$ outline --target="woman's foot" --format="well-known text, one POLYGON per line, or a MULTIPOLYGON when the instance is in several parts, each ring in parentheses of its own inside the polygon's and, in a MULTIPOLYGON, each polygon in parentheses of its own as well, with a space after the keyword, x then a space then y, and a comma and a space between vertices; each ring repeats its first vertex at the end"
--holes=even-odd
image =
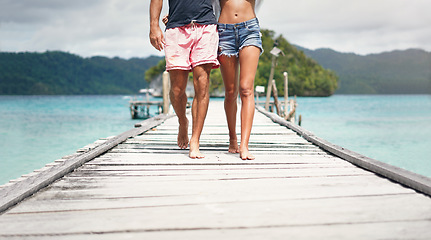
POLYGON ((255 158, 249 151, 248 149, 242 149, 244 150, 240 150, 240 158, 243 160, 254 160, 255 158))
POLYGON ((199 142, 196 142, 192 140, 191 142, 190 140, 190 144, 189 157, 193 159, 200 159, 205 157, 205 155, 200 152, 199 147, 199 142))

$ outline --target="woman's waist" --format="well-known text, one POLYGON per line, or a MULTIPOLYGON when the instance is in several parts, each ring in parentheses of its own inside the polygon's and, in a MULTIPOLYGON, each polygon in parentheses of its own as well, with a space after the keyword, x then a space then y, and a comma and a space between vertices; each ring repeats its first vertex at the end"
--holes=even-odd
POLYGON ((259 22, 257 18, 255 17, 248 20, 234 23, 224 23, 219 21, 219 23, 217 24, 219 28, 232 29, 240 28, 255 25, 259 25, 259 22))
POLYGON ((238 23, 245 22, 254 18, 256 18, 256 16, 254 12, 241 13, 241 12, 230 13, 226 13, 226 11, 223 11, 223 9, 218 20, 219 23, 228 24, 233 24, 238 23))

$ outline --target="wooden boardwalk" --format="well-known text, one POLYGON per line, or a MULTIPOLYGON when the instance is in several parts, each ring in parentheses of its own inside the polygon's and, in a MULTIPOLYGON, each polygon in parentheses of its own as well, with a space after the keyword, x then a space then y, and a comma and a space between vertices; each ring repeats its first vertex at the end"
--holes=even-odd
MULTIPOLYGON (((201 150, 207 157, 199 160, 188 159, 188 151, 178 149, 176 145, 177 121, 175 117, 169 118, 152 130, 128 139, 90 161, 4 212, 0 216, 0 239, 296 239, 431 239, 431 201, 430 197, 370 172, 357 167, 309 142, 291 130, 274 122, 263 114, 256 112, 250 147, 257 159, 253 161, 241 161, 238 154, 227 154, 228 135, 222 102, 211 102, 201 141, 201 150)), ((0 196, 6 196, 5 188, 13 188, 13 184, 0 189, 0 196)))

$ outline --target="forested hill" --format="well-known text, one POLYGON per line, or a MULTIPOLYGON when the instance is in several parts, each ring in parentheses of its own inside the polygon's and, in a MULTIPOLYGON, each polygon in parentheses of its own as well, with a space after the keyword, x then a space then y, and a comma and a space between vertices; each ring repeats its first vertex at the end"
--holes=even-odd
POLYGON ((410 49, 402 51, 394 51, 362 56, 351 53, 342 53, 329 49, 324 49, 310 50, 296 46, 308 56, 314 59, 324 67, 335 71, 339 77, 339 87, 335 94, 431 94, 431 53, 418 49, 410 49))
MULTIPOLYGON (((274 77, 277 81, 278 93, 283 94, 282 75, 283 70, 289 72, 289 94, 301 96, 327 96, 333 94, 337 86, 337 79, 334 73, 325 69, 332 69, 338 76, 338 89, 335 94, 431 94, 431 52, 415 49, 388 52, 363 56, 350 53, 342 53, 327 49, 310 50, 297 46, 290 45, 282 36, 276 37, 273 31, 263 30, 263 43, 265 51, 261 57, 257 74, 255 84, 266 86, 271 64, 271 57, 269 53, 273 46, 273 41, 277 39, 280 49, 284 50, 285 56, 279 57, 274 77), (305 57, 306 55, 319 63, 305 57)), ((57 51, 50 51, 43 53, 0 53, 0 95, 64 94, 134 94, 140 89, 146 87, 145 74, 146 70, 158 63, 163 57, 134 58, 127 60, 119 58, 94 57, 84 58, 73 54, 57 51)), ((221 92, 223 88, 220 71, 212 71, 211 88, 212 92, 221 92)), ((165 69, 162 65, 160 71, 165 69)))
POLYGON ((272 56, 270 53, 274 45, 274 40, 277 44, 277 47, 285 53, 277 58, 277 65, 274 72, 274 78, 276 81, 278 91, 280 95, 284 93, 283 72, 287 72, 289 75, 289 84, 288 88, 290 96, 296 95, 299 96, 329 96, 333 94, 337 88, 338 78, 335 72, 330 70, 319 64, 311 58, 306 56, 302 51, 298 51, 296 47, 290 44, 282 35, 276 36, 275 32, 270 30, 262 29, 262 40, 264 51, 260 58, 256 76, 255 85, 262 85, 266 87, 272 64, 272 56))
POLYGON ((139 89, 146 87, 148 83, 145 80, 145 71, 152 66, 158 63, 162 57, 151 56, 144 59, 136 58, 128 59, 99 57, 83 58, 73 54, 57 51, 50 51, 43 53, 0 53, 0 95, 26 95, 59 94, 69 95, 72 94, 132 94, 137 93, 139 89))

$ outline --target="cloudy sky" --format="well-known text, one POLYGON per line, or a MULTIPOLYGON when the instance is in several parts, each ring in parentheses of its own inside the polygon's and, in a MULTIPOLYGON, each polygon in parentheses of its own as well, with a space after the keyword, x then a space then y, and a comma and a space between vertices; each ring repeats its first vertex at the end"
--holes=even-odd
MULTIPOLYGON (((146 57, 150 55, 164 55, 150 46, 148 37, 149 31, 149 0, 4 0, 0 0, 0 51, 16 52, 27 51, 43 52, 47 50, 61 50, 87 57, 98 55, 127 58, 134 57, 146 57)), ((262 27, 275 30, 277 35, 281 34, 290 42, 310 49, 329 48, 342 52, 353 52, 361 55, 398 49, 419 48, 431 52, 431 1, 427 0, 302 0, 298 1, 286 0, 265 0, 257 13, 262 27)), ((167 0, 163 12, 167 13, 167 0)))

